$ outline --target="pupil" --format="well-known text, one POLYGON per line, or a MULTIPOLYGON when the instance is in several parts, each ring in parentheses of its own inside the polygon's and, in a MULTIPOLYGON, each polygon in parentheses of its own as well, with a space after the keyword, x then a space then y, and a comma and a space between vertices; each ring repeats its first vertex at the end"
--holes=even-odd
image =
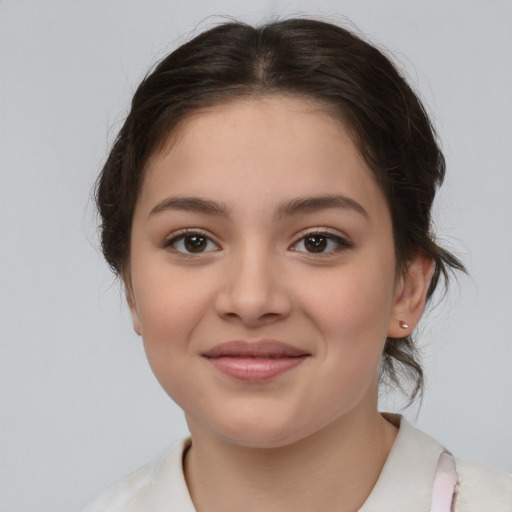
POLYGON ((194 235, 185 237, 184 242, 185 248, 186 246, 187 251, 192 252, 200 252, 204 250, 206 246, 207 242, 205 237, 198 235, 194 235))
POLYGON ((305 241, 305 246, 309 252, 314 252, 318 253, 324 251, 327 245, 326 237, 319 235, 313 235, 307 237, 305 241))

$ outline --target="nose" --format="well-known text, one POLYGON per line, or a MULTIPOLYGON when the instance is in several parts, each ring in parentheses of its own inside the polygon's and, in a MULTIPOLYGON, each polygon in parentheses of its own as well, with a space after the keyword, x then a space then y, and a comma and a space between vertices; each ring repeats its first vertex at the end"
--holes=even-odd
POLYGON ((287 278, 283 268, 265 251, 261 250, 257 251, 247 249, 242 255, 226 263, 226 268, 215 304, 217 314, 226 320, 243 324, 248 327, 256 327, 271 324, 285 318, 290 314, 292 307, 291 297, 288 288, 287 278))

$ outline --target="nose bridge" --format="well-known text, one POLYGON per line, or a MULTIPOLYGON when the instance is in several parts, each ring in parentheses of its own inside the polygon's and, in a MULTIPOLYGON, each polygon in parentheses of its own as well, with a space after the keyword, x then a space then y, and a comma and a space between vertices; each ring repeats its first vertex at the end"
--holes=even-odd
POLYGON ((285 316, 290 312, 290 301, 282 279, 282 274, 277 256, 268 245, 256 239, 250 239, 238 247, 234 248, 227 262, 226 278, 218 302, 219 314, 233 318, 238 318, 248 325, 256 324, 285 316))
POLYGON ((233 267, 233 279, 231 283, 232 290, 239 299, 251 300, 258 301, 262 300, 269 295, 272 282, 272 268, 275 264, 268 248, 264 246, 249 242, 239 250, 239 254, 234 254, 233 262, 231 263, 233 267))

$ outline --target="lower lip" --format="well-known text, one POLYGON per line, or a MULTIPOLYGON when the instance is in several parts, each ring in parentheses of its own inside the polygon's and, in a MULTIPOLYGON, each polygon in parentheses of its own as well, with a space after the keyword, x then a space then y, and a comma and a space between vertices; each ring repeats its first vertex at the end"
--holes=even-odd
POLYGON ((217 369, 226 374, 239 380, 252 381, 262 381, 270 379, 286 372, 296 367, 302 363, 307 355, 296 357, 287 357, 274 359, 254 358, 224 357, 208 358, 211 364, 217 369))

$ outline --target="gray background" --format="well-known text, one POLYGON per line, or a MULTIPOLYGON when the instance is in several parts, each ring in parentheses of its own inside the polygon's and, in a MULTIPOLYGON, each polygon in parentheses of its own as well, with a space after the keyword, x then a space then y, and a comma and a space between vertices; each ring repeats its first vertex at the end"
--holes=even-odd
MULTIPOLYGON (((125 0, 53 1, 0 0, 0 270, 1 274, 0 405, 0 512, 78 511, 110 482, 156 456, 187 431, 180 411, 159 388, 146 363, 140 339, 133 334, 122 295, 103 262, 98 249, 94 211, 90 199, 91 186, 125 114, 133 90, 150 65, 192 35, 218 21, 207 16, 221 14, 256 22, 290 14, 322 15, 366 34, 369 39, 389 49, 424 98, 442 139, 450 173, 435 208, 439 237, 466 262, 472 277, 463 279, 421 325, 428 385, 422 409, 409 409, 407 416, 458 454, 512 470, 512 348, 509 325, 512 318, 511 142, 512 124, 512 1, 378 1, 366 0, 241 2, 236 0, 146 1, 125 0)), ((382 407, 396 410, 401 404, 391 396, 382 407)))

